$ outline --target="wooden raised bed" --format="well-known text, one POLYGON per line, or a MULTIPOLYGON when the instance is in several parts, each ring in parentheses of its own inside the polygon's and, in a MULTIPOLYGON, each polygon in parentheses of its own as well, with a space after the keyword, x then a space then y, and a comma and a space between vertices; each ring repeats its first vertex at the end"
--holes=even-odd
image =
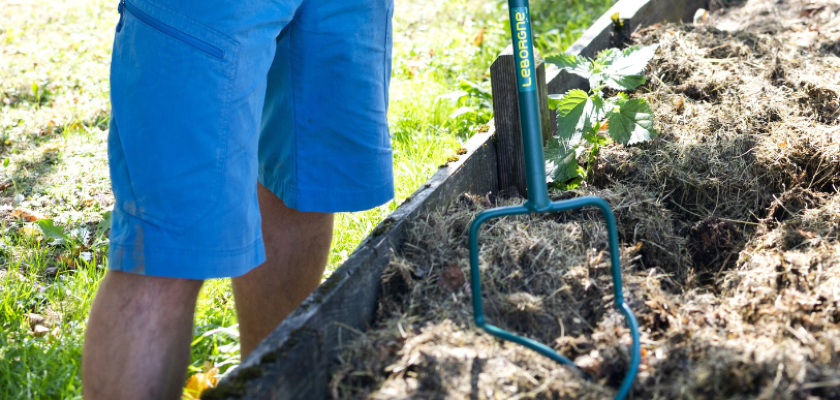
MULTIPOLYGON (((341 266, 285 320, 230 374, 221 383, 211 398, 282 399, 326 399, 331 370, 341 349, 342 341, 349 339, 351 331, 365 331, 374 316, 380 292, 380 275, 389 262, 392 252, 402 244, 409 221, 426 211, 448 203, 464 192, 485 194, 513 190, 526 195, 522 158, 522 149, 517 112, 518 108, 513 71, 513 57, 508 48, 491 66, 495 120, 488 132, 475 134, 465 145, 467 153, 441 169, 415 192, 365 239, 345 263, 341 266)), ((690 21, 698 8, 707 8, 708 0, 621 0, 596 21, 566 53, 591 56, 621 40, 632 31, 659 22, 690 21), (616 31, 611 16, 618 12, 625 30, 616 31)), ((552 65, 541 65, 539 69, 541 94, 562 93, 575 88, 588 89, 588 82, 560 71, 552 65)), ((553 113, 543 104, 544 137, 548 138, 556 128, 553 113)))

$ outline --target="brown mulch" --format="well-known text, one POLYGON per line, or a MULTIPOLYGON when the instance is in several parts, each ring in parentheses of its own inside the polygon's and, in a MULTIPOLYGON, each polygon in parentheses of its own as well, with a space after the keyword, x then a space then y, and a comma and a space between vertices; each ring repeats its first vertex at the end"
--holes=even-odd
MULTIPOLYGON (((594 194, 608 200, 618 220, 625 295, 641 324, 643 356, 632 399, 840 399, 840 192, 840 3, 762 0, 720 8, 703 24, 653 26, 633 35, 635 43, 661 45, 650 67, 649 82, 630 96, 645 97, 656 111, 657 140, 630 148, 613 144, 602 149, 594 175, 582 189, 551 194, 556 200, 594 194)), ((330 387, 334 399, 495 399, 499 398, 610 399, 627 368, 629 336, 622 317, 613 309, 605 225, 595 210, 502 219, 485 225, 481 235, 480 259, 486 315, 490 323, 549 344, 590 374, 591 380, 515 344, 499 341, 475 328, 472 317, 467 238, 469 221, 487 206, 487 199, 464 194, 456 203, 416 220, 404 247, 395 254, 383 278, 383 295, 374 327, 346 345, 330 387)), ((519 199, 493 205, 515 204, 519 199)))

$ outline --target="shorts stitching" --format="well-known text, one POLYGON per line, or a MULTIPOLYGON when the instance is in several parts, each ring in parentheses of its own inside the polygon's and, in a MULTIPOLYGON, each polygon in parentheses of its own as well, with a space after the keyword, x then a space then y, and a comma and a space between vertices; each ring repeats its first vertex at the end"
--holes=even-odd
POLYGON ((380 190, 389 188, 392 184, 390 183, 385 183, 379 186, 373 188, 359 189, 354 189, 350 190, 346 189, 310 189, 302 188, 298 185, 294 183, 282 183, 282 191, 285 193, 290 193, 294 195, 296 203, 298 202, 298 198, 301 192, 314 193, 321 195, 352 194, 358 194, 362 193, 366 194, 380 191, 380 190))
POLYGON ((201 26, 204 29, 209 33, 221 40, 227 40, 233 42, 238 48, 239 42, 233 38, 212 27, 201 22, 193 19, 187 15, 167 6, 152 0, 141 0, 143 4, 147 4, 152 7, 156 8, 163 12, 172 14, 187 21, 187 22, 201 26))
MULTIPOLYGON (((127 165, 126 161, 125 173, 128 177, 128 183, 131 190, 131 198, 136 200, 137 197, 134 186, 134 182, 131 177, 131 172, 127 165)), ((114 120, 114 124, 116 127, 117 136, 119 136, 119 124, 118 120, 116 116, 116 112, 112 107, 111 113, 114 120)), ((120 137, 120 149, 119 149, 122 154, 122 158, 125 158, 125 150, 124 145, 120 137)), ((115 202, 114 207, 119 208, 124 212, 126 212, 119 205, 119 203, 115 202)), ((109 137, 111 133, 109 130, 109 137)), ((110 161, 109 162, 109 169, 110 167, 110 161)), ((108 159, 110 160, 110 154, 108 159)), ((132 215, 127 213, 125 214, 132 215)), ((109 140, 110 143, 110 137, 109 140)))
POLYGON ((227 87, 223 103, 226 109, 223 115, 222 125, 220 153, 218 161, 216 184, 215 190, 217 191, 214 204, 210 206, 206 214, 199 218, 190 227, 195 226, 200 220, 205 218, 210 215, 212 210, 218 206, 221 195, 228 170, 226 164, 230 131, 230 125, 231 113, 229 110, 231 107, 231 95, 238 70, 239 62, 239 46, 235 46, 233 51, 227 87))
MULTIPOLYGON (((384 33, 383 50, 383 83, 389 82, 390 78, 388 65, 392 62, 391 56, 392 56, 390 49, 389 51, 388 41, 392 28, 392 12, 394 5, 391 3, 386 8, 386 28, 384 33)), ((385 105, 387 114, 389 92, 389 84, 384 84, 384 97, 386 101, 385 105)))
POLYGON ((368 193, 377 191, 386 188, 390 187, 393 183, 385 183, 379 186, 371 188, 350 190, 344 189, 311 189, 301 188, 300 185, 295 185, 296 191, 298 193, 302 191, 314 193, 334 194, 337 193, 368 193))
MULTIPOLYGON (((133 17, 134 20, 146 26, 157 35, 167 39, 167 41, 181 43, 183 48, 186 48, 186 50, 198 55, 220 62, 225 62, 225 59, 218 59, 213 57, 202 51, 195 48, 195 47, 185 43, 162 32, 158 29, 135 17, 133 17)), ((195 37, 195 35, 190 33, 186 33, 189 35, 195 37)))
MULTIPOLYGON (((292 135, 294 152, 293 156, 294 160, 293 166, 294 170, 293 174, 295 183, 299 183, 299 156, 300 152, 298 146, 298 125, 297 118, 299 102, 297 98, 296 81, 294 78, 294 65, 293 60, 289 60, 290 66, 290 70, 291 80, 290 84, 292 93, 292 100, 294 104, 292 108, 292 135)), ((292 49, 294 30, 290 28, 288 33, 289 35, 289 57, 293 57, 294 52, 292 49)), ((291 194, 295 207, 297 207, 298 193, 293 190, 291 194)), ((293 19, 290 23, 297 25, 293 19)))

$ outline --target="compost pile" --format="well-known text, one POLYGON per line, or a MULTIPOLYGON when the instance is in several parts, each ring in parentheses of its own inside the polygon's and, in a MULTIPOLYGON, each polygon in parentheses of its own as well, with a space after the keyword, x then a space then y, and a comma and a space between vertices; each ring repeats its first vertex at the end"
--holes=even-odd
MULTIPOLYGON (((840 7, 837 3, 767 0, 718 9, 702 24, 653 26, 634 34, 635 44, 659 44, 660 49, 651 64, 648 83, 630 96, 643 96, 654 106, 658 139, 632 148, 613 144, 603 148, 588 185, 572 191, 552 193, 554 200, 594 194, 608 200, 618 219, 625 296, 638 317, 642 332, 642 360, 633 399, 840 399, 840 192, 840 7)), ((473 326, 470 300, 467 231, 473 216, 486 208, 522 202, 466 194, 453 204, 416 220, 405 245, 395 254, 383 278, 383 296, 374 327, 346 345, 330 387, 334 398, 494 399, 498 398, 611 399, 628 366, 629 331, 613 304, 605 225, 596 210, 507 218, 485 224, 480 241, 480 260, 487 321, 552 346, 592 376, 591 380, 517 345, 497 340, 473 326)))

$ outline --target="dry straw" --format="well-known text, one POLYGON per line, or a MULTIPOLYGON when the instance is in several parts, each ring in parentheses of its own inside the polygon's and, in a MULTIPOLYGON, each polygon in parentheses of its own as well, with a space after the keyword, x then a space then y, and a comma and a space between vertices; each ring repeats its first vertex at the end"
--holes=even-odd
MULTIPOLYGON (((840 185, 840 24, 832 22, 840 7, 828 2, 822 9, 802 1, 762 0, 714 12, 707 25, 654 26, 633 37, 640 44, 660 43, 660 50, 650 67, 651 82, 631 96, 645 96, 655 108, 658 140, 631 148, 613 145, 603 148, 588 187, 555 195, 555 199, 598 194, 613 206, 618 221, 626 294, 642 325, 643 361, 633 392, 638 399, 795 399, 840 398, 840 199, 836 186, 840 185)), ((499 398, 610 399, 626 368, 629 335, 619 315, 612 308, 605 229, 596 211, 508 218, 488 225, 482 233, 480 256, 488 319, 502 327, 552 345, 594 377, 591 381, 521 347, 498 341, 474 328, 469 300, 466 229, 475 214, 491 205, 488 199, 464 194, 456 203, 416 220, 404 247, 398 250, 383 278, 383 296, 374 327, 346 345, 330 387, 334 398, 494 399, 499 398)))

